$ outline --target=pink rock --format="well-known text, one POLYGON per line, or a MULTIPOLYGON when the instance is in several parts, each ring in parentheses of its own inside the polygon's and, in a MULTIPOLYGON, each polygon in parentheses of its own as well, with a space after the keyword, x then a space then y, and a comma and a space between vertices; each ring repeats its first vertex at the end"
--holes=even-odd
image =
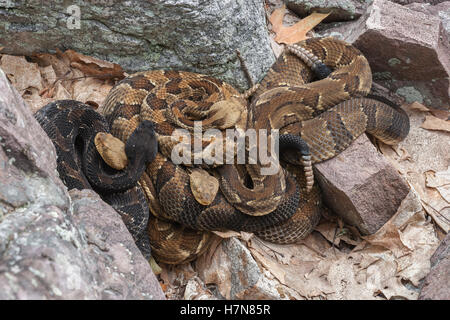
POLYGON ((431 260, 432 267, 430 273, 426 277, 423 283, 419 297, 420 300, 450 300, 450 233, 448 233, 435 252, 432 257, 431 260))
POLYGON ((385 224, 397 210, 401 202, 409 192, 409 187, 403 179, 381 154, 379 154, 366 135, 362 135, 351 144, 347 149, 337 156, 329 160, 315 165, 315 173, 323 194, 325 204, 348 223, 357 227, 362 234, 372 234, 385 224))
POLYGON ((149 264, 139 251, 119 214, 104 202, 91 190, 75 191, 68 193, 56 170, 56 153, 53 145, 39 125, 18 93, 8 81, 3 71, 0 70, 0 299, 165 299, 164 294, 149 264))
POLYGON ((116 211, 106 203, 92 190, 84 190, 80 191, 75 189, 70 191, 72 203, 74 225, 81 229, 89 245, 83 248, 85 258, 88 262, 85 271, 94 276, 98 285, 96 289, 100 294, 101 299, 165 299, 164 294, 150 266, 134 243, 133 239, 116 211))
POLYGON ((282 299, 282 295, 276 286, 276 282, 267 278, 252 255, 249 249, 237 238, 233 237, 225 239, 220 243, 212 256, 202 255, 196 261, 196 270, 201 280, 206 284, 212 284, 217 286, 219 299, 244 300, 248 299, 253 300, 282 299))
POLYGON ((405 98, 407 102, 417 101, 436 108, 445 109, 450 108, 449 95, 449 76, 450 72, 449 41, 445 30, 439 16, 412 10, 404 6, 385 0, 374 0, 365 13, 358 21, 345 24, 339 27, 329 30, 321 35, 336 36, 350 42, 363 52, 369 61, 373 72, 374 79, 392 91, 405 98))
POLYGON ((403 5, 416 4, 414 3, 423 4, 430 4, 434 5, 442 2, 446 0, 391 0, 391 2, 397 3, 403 5))
POLYGON ((447 34, 448 38, 450 34, 450 1, 435 0, 437 1, 431 1, 415 2, 408 5, 406 7, 412 10, 418 11, 435 16, 440 18, 443 24, 443 26, 447 34))

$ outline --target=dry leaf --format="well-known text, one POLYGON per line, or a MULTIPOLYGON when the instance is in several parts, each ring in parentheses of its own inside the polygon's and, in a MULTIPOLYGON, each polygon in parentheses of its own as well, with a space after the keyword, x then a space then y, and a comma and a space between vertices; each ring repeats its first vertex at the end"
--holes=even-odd
POLYGON ((433 211, 429 214, 435 217, 436 222, 440 222, 439 224, 443 230, 447 230, 450 226, 450 167, 448 167, 446 171, 442 171, 438 172, 431 171, 425 172, 426 180, 426 187, 436 189, 443 200, 437 201, 441 199, 433 199, 428 203, 424 207, 429 211, 433 211), (448 222, 443 226, 440 220, 445 220, 448 222))
POLYGON ((363 238, 371 244, 381 246, 385 248, 390 250, 397 258, 410 253, 411 249, 406 245, 402 242, 400 230, 395 226, 390 219, 380 230, 378 230, 375 234, 364 237, 363 238))
POLYGON ((323 296, 333 291, 326 280, 323 276, 328 271, 328 266, 319 264, 324 260, 323 253, 332 253, 328 251, 331 247, 325 239, 316 233, 314 233, 305 239, 306 244, 297 244, 283 245, 271 243, 260 239, 256 237, 252 238, 247 244, 249 249, 256 261, 269 271, 279 282, 296 291, 302 296, 306 298, 310 297, 323 296))
POLYGON ((372 275, 371 271, 378 275, 382 273, 379 267, 375 267, 370 266, 366 271, 365 281, 362 281, 358 275, 359 271, 355 264, 354 260, 350 256, 344 255, 332 263, 326 276, 328 281, 334 290, 333 292, 329 294, 330 299, 338 299, 363 300, 376 299, 374 292, 380 285, 378 281, 379 277, 372 275))
POLYGON ((168 287, 165 283, 161 282, 159 282, 160 285, 163 292, 166 292, 168 288, 168 287))
POLYGON ((105 61, 92 57, 87 56, 72 50, 66 50, 63 55, 69 58, 70 62, 70 66, 78 69, 83 72, 87 76, 93 76, 102 79, 124 79, 124 72, 122 68, 117 64, 105 61))
POLYGON ((189 280, 186 285, 185 289, 184 296, 183 295, 184 300, 217 300, 217 298, 212 294, 210 290, 205 287, 205 286, 197 276, 192 277, 194 278, 189 279, 189 280))
POLYGON ((441 131, 450 132, 450 121, 443 120, 433 116, 426 116, 424 121, 421 126, 422 128, 430 130, 437 130, 441 131))
POLYGON ((240 235, 240 233, 236 231, 228 230, 230 231, 211 231, 219 237, 225 239, 233 237, 239 237, 240 235))
POLYGON ((30 95, 24 94, 22 97, 27 103, 29 106, 32 113, 34 113, 47 104, 55 100, 54 98, 47 97, 43 96, 41 97, 38 92, 34 92, 30 95))
POLYGON ((446 110, 437 109, 433 108, 430 108, 430 111, 434 116, 443 120, 450 120, 450 112, 446 110))
MULTIPOLYGON (((257 250, 251 250, 251 252, 254 258, 266 268, 269 270, 272 275, 276 277, 281 284, 285 284, 286 286, 286 281, 285 279, 286 273, 278 262, 275 261, 266 255, 264 251, 262 252, 261 252, 257 250)), ((311 271, 312 267, 308 269, 308 272, 311 271)))
POLYGON ((201 256, 206 263, 207 264, 211 264, 213 255, 214 255, 219 246, 222 242, 223 240, 224 239, 219 236, 216 236, 212 235, 210 244, 209 245, 207 249, 203 254, 202 256, 201 256))
POLYGON ((443 208, 442 203, 435 201, 429 202, 422 200, 422 204, 424 209, 432 218, 435 223, 446 233, 450 232, 450 207, 446 201, 443 208))
POLYGON ((41 73, 37 64, 28 62, 24 56, 3 55, 0 61, 0 66, 7 76, 15 88, 22 94, 28 89, 33 88, 37 89, 39 93, 43 89, 41 73))
POLYGON ((380 291, 381 291, 386 298, 387 299, 406 299, 413 300, 417 299, 418 294, 413 291, 409 290, 403 285, 401 281, 402 279, 399 277, 392 277, 385 283, 384 284, 380 291))
POLYGON ((61 83, 62 82, 58 82, 56 86, 56 91, 54 96, 54 100, 60 100, 71 99, 72 97, 72 96, 68 91, 61 83))
MULTIPOLYGON (((399 161, 399 157, 388 149, 382 149, 383 153, 386 157, 400 172, 411 187, 417 193, 422 206, 440 228, 445 232, 450 231, 450 211, 449 202, 445 200, 447 193, 445 187, 430 187, 426 185, 431 182, 428 172, 441 172, 448 167, 449 158, 448 147, 450 143, 450 137, 446 131, 437 131, 425 130, 421 127, 426 119, 429 115, 421 111, 415 110, 410 108, 406 108, 410 121, 410 131, 406 139, 399 143, 399 147, 406 149, 412 161, 399 161)), ((445 119, 445 112, 440 112, 445 119)), ((429 108, 432 114, 435 109, 429 108)))
POLYGON ((102 80, 95 78, 83 78, 75 81, 71 83, 72 93, 73 99, 86 103, 89 101, 93 101, 97 105, 101 105, 104 100, 111 89, 113 85, 108 81, 102 80))
POLYGON ((269 19, 272 25, 272 30, 276 33, 275 40, 277 43, 293 44, 303 40, 307 39, 306 33, 311 30, 330 14, 330 13, 325 14, 321 13, 313 13, 303 19, 295 24, 289 27, 283 26, 283 20, 286 8, 285 4, 281 8, 275 9, 269 19))
POLYGON ((399 275, 404 279, 411 281, 412 284, 417 287, 420 285, 420 280, 424 278, 428 273, 431 267, 430 258, 439 244, 439 239, 437 239, 433 224, 425 218, 425 214, 419 213, 412 217, 401 232, 402 241, 412 249, 410 254, 404 256, 396 260, 398 265, 399 275))
POLYGON ((338 236, 337 237, 338 228, 337 224, 332 222, 324 222, 326 223, 321 223, 314 229, 320 233, 331 243, 335 242, 334 243, 334 245, 339 245, 340 240, 338 236))
POLYGON ((33 53, 31 57, 33 61, 37 63, 41 67, 53 66, 52 67, 58 79, 63 79, 71 77, 72 72, 69 63, 65 61, 61 58, 59 56, 47 53, 33 53))
POLYGON ((222 245, 218 245, 212 257, 207 257, 203 255, 198 258, 196 262, 196 269, 200 277, 204 283, 208 284, 215 283, 221 295, 227 299, 230 299, 231 295, 231 286, 232 278, 231 267, 232 263, 229 256, 224 252, 222 245))
POLYGON ((411 103, 409 106, 410 109, 415 110, 422 111, 426 112, 431 110, 422 104, 416 101, 416 102, 411 103))
MULTIPOLYGON (((64 99, 72 99, 86 103, 96 107, 100 106, 114 84, 109 81, 101 80, 97 78, 85 77, 82 71, 71 66, 71 59, 80 59, 76 61, 89 62, 88 56, 80 56, 74 52, 66 54, 57 49, 57 54, 39 53, 32 54, 32 60, 38 64, 46 87, 46 88, 39 93, 46 103, 42 103, 37 99, 30 100, 32 103, 32 108, 35 109, 44 105, 50 101, 44 99, 53 98, 53 100, 64 99)), ((105 70, 105 74, 109 75, 108 68, 115 68, 114 64, 93 58, 92 60, 105 70)))
POLYGON ((448 167, 446 171, 436 172, 432 170, 425 172, 426 180, 426 186, 434 188, 447 185, 450 185, 450 167, 448 167))
POLYGON ((57 79, 56 73, 52 65, 48 65, 50 66, 42 67, 40 68, 41 74, 47 88, 53 86, 57 79))
POLYGON ((182 265, 172 266, 168 267, 167 265, 161 264, 162 271, 159 275, 160 280, 164 283, 159 282, 163 289, 167 299, 174 299, 183 297, 185 287, 190 280, 196 276, 196 272, 192 268, 191 263, 181 264, 182 265))
POLYGON ((285 13, 286 7, 284 4, 281 8, 275 9, 269 18, 269 20, 272 25, 272 30, 276 33, 280 32, 284 27, 283 26, 283 20, 285 13))
POLYGON ((443 198, 444 199, 450 204, 450 167, 448 167, 446 171, 436 172, 435 176, 437 177, 438 182, 436 182, 436 188, 443 198))

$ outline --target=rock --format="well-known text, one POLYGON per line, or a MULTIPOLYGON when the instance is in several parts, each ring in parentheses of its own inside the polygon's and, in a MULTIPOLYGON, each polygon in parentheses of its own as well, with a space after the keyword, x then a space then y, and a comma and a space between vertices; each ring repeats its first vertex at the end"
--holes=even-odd
MULTIPOLYGON (((432 266, 433 267, 442 261, 442 260, 447 259, 450 257, 450 233, 448 233, 444 239, 442 241, 431 258, 431 262, 432 266)), ((446 270, 450 271, 450 268, 446 270)), ((446 283, 450 283, 450 282, 446 282, 446 283)))
POLYGON ((448 233, 439 246, 431 258, 431 270, 423 282, 419 298, 421 300, 450 300, 450 233, 448 233))
POLYGON ((437 1, 431 1, 431 3, 427 2, 421 3, 415 2, 408 5, 406 7, 412 10, 418 11, 438 17, 441 19, 448 38, 450 35, 450 1, 444 1, 440 3, 437 1), (432 5, 433 2, 436 5, 432 5))
POLYGON ((164 295, 150 267, 138 250, 119 215, 90 190, 68 192, 58 176, 56 169, 56 153, 52 143, 41 128, 15 89, 9 84, 4 72, 0 69, 0 253, 0 299, 164 299, 164 295))
POLYGON ((442 2, 447 0, 391 0, 391 2, 397 3, 402 5, 406 5, 416 3, 420 3, 420 4, 424 3, 425 4, 429 4, 434 5, 442 2))
POLYGON ((369 61, 375 81, 399 95, 404 97, 408 103, 415 101, 440 109, 450 109, 449 92, 449 76, 450 72, 449 41, 440 18, 431 14, 422 13, 386 0, 374 0, 365 13, 358 21, 348 23, 338 27, 329 29, 320 35, 327 36, 334 36, 349 42, 362 51, 369 61))
POLYGON ((368 4, 366 1, 352 0, 346 0, 342 1, 332 0, 285 0, 286 6, 297 14, 302 17, 306 16, 314 12, 325 13, 332 13, 323 21, 325 22, 354 20, 360 17, 364 12, 368 4))
POLYGON ((405 99, 386 88, 377 83, 373 82, 370 94, 377 96, 382 97, 400 106, 405 102, 405 99))
POLYGON ((257 300, 264 299, 288 299, 293 296, 299 298, 298 294, 294 293, 293 290, 282 285, 277 281, 270 277, 270 273, 263 271, 254 259, 249 250, 239 239, 233 237, 225 239, 220 243, 212 256, 203 255, 196 260, 196 268, 199 278, 207 285, 216 285, 218 298, 233 299, 257 300))
POLYGON ((396 170, 373 146, 366 135, 362 135, 352 143, 349 147, 336 157, 315 165, 315 176, 321 188, 325 204, 348 223, 357 227, 362 234, 373 234, 389 220, 396 212, 400 204, 409 192, 409 187, 396 170))
POLYGON ((193 278, 189 279, 185 288, 185 290, 183 298, 185 300, 218 300, 218 298, 211 293, 205 286, 204 284, 198 277, 194 276, 193 278))
POLYGON ((101 292, 101 299, 164 299, 164 295, 158 282, 149 265, 137 247, 117 212, 107 204, 92 190, 71 190, 70 195, 73 202, 73 222, 89 245, 85 248, 83 255, 87 256, 91 263, 87 265, 89 274, 93 275, 97 284, 96 291, 101 292))
POLYGON ((140 0, 136 1, 79 1, 70 6, 64 1, 53 2, 47 6, 42 6, 38 0, 26 4, 22 1, 0 1, 0 47, 4 47, 2 53, 16 55, 29 55, 35 52, 43 52, 69 49, 119 64, 128 72, 162 68, 167 69, 176 69, 204 73, 218 77, 242 89, 249 87, 236 55, 237 48, 245 60, 254 81, 259 81, 275 60, 271 50, 269 36, 266 26, 263 2, 258 0, 240 1, 225 0, 205 1, 183 0, 175 1, 167 0, 149 1, 140 0))

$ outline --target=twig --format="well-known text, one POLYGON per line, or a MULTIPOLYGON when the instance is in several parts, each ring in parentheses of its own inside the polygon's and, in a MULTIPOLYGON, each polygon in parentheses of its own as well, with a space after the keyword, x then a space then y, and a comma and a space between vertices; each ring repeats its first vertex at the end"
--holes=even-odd
POLYGON ((254 83, 252 79, 249 71, 244 60, 241 55, 239 50, 237 48, 236 50, 236 54, 240 62, 241 66, 242 69, 246 77, 250 88, 254 87, 254 83))

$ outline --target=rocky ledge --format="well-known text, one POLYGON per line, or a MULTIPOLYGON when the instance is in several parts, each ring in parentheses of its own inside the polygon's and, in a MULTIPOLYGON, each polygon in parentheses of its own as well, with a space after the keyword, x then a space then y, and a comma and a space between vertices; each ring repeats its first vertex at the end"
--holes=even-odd
POLYGON ((0 288, 0 299, 166 299, 159 284, 148 263, 141 254, 118 214, 92 191, 88 190, 68 192, 56 172, 56 153, 52 143, 34 119, 29 108, 11 85, 2 70, 0 69, 0 191, 0 288))
POLYGON ((264 8, 259 0, 239 1, 199 1, 189 0, 167 1, 160 0, 156 1, 75 1, 70 5, 64 1, 47 1, 46 10, 42 10, 41 1, 14 1, 0 1, 0 47, 4 47, 3 54, 28 55, 37 52, 72 49, 78 52, 120 64, 127 72, 162 68, 179 69, 207 74, 219 77, 240 88, 247 88, 247 82, 236 55, 236 49, 241 52, 255 81, 259 81, 274 61, 266 28, 264 8))

